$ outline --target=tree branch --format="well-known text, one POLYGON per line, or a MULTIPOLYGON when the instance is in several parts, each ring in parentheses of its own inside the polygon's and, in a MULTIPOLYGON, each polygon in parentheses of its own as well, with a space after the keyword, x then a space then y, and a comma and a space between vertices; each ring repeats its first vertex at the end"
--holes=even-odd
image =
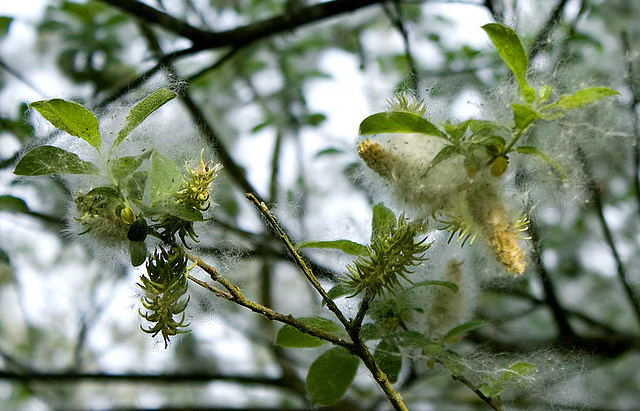
POLYGON ((578 146, 576 149, 578 159, 582 166, 584 174, 587 178, 587 186, 590 192, 606 242, 610 249, 613 257, 616 263, 618 278, 632 307, 639 325, 640 325, 640 300, 629 280, 623 263, 616 246, 610 229, 604 215, 602 197, 600 190, 591 170, 590 165, 582 148, 578 146))
POLYGON ((297 9, 285 14, 226 31, 216 32, 205 31, 191 26, 165 13, 134 0, 99 0, 105 3, 118 8, 148 23, 156 24, 174 33, 192 40, 197 49, 211 49, 231 46, 235 47, 242 46, 273 35, 294 30, 300 27, 372 5, 384 0, 335 0, 297 9))

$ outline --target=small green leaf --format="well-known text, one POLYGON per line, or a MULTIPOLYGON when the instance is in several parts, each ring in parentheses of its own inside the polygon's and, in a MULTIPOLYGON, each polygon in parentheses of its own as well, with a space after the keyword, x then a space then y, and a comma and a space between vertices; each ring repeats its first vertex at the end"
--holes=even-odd
POLYGON ((120 130, 116 139, 113 144, 114 148, 119 146, 124 139, 143 121, 151 114, 168 102, 175 98, 177 95, 169 89, 159 89, 150 94, 135 105, 129 112, 126 118, 126 122, 122 129, 120 130))
POLYGON ((344 150, 336 148, 328 148, 320 151, 315 154, 315 158, 323 157, 324 156, 333 155, 344 154, 345 152, 344 150))
POLYGON ((37 111, 54 126, 63 131, 73 136, 80 137, 94 147, 100 148, 101 140, 98 129, 98 121, 92 112, 79 104, 59 99, 38 101, 30 104, 29 106, 37 111))
POLYGON ((410 289, 422 286, 438 286, 445 287, 456 293, 459 291, 459 287, 455 284, 450 282, 445 281, 431 280, 427 280, 429 281, 424 281, 416 283, 408 289, 410 289))
POLYGON ((159 216, 166 214, 174 216, 186 221, 196 222, 197 221, 204 221, 204 218, 201 212, 188 206, 177 203, 172 199, 165 199, 154 205, 146 210, 145 211, 152 215, 159 216))
POLYGON ((122 199, 122 195, 121 195, 120 191, 117 190, 111 187, 105 186, 100 186, 102 187, 97 187, 92 189, 88 192, 85 194, 88 196, 95 195, 99 195, 118 199, 122 199))
POLYGON ((558 172, 560 176, 563 180, 569 177, 567 175, 561 166, 546 154, 534 147, 528 146, 520 146, 515 149, 516 152, 522 154, 533 155, 537 157, 551 166, 558 172))
POLYGON ((310 241, 301 243, 295 246, 298 249, 309 248, 332 249, 336 249, 344 252, 350 255, 364 255, 367 253, 366 246, 354 242, 349 240, 334 240, 332 241, 310 241))
POLYGON ((396 225, 397 220, 395 214, 389 209, 385 207, 383 203, 378 203, 373 207, 372 218, 372 231, 371 240, 372 244, 377 238, 388 236, 396 225))
POLYGON ((524 130, 535 120, 542 117, 539 113, 528 106, 517 104, 511 104, 511 108, 512 107, 515 126, 520 130, 524 130))
POLYGON ((32 176, 54 174, 97 174, 100 172, 94 164, 80 159, 77 155, 64 150, 57 147, 44 145, 36 147, 27 153, 20 159, 15 168, 14 174, 19 175, 32 176))
POLYGON ((0 16, 0 38, 4 37, 8 32, 13 19, 12 17, 2 16, 0 16))
POLYGON ((345 394, 355 377, 359 363, 359 359, 351 354, 345 349, 341 347, 334 347, 321 355, 313 362, 309 370, 306 380, 306 386, 312 403, 316 405, 328 406, 337 403, 345 394))
MULTIPOLYGON (((352 294, 354 290, 350 287, 344 284, 338 284, 329 290, 327 294, 331 299, 335 299, 343 296, 352 294)), ((322 306, 326 304, 324 300, 323 299, 322 304, 322 306)))
POLYGON ((370 116, 363 120, 359 128, 359 135, 365 135, 391 133, 417 133, 440 137, 446 139, 446 135, 434 125, 425 119, 415 114, 404 112, 382 112, 370 116))
POLYGON ((0 195, 0 211, 9 211, 23 213, 29 213, 30 211, 25 201, 19 198, 9 195, 0 195))
POLYGON ((148 225, 146 221, 143 217, 138 217, 132 224, 129 229, 127 234, 127 238, 132 242, 143 242, 146 238, 148 234, 149 230, 148 225))
POLYGON ((447 145, 436 155, 426 168, 424 172, 425 175, 438 164, 446 160, 451 158, 456 155, 460 155, 461 153, 459 148, 455 146, 451 145, 447 145))
POLYGON ((385 334, 381 327, 373 323, 367 323, 362 326, 360 332, 360 336, 363 340, 367 341, 372 340, 381 339, 385 334))
POLYGON ((510 366, 507 370, 503 372, 499 378, 499 381, 504 382, 509 382, 518 381, 522 377, 526 376, 533 373, 537 371, 537 368, 534 364, 525 362, 519 362, 510 366))
POLYGON ((182 183, 181 172, 177 164, 169 158, 154 151, 151 155, 151 163, 149 179, 149 186, 152 206, 153 204, 172 196, 178 191, 182 183))
POLYGON ((396 342, 400 347, 415 349, 417 348, 422 350, 423 354, 429 356, 434 355, 442 351, 443 347, 439 344, 433 342, 424 335, 414 331, 405 331, 395 336, 396 342))
POLYGON ((506 127, 500 124, 491 121, 481 120, 475 120, 471 119, 473 120, 469 120, 469 128, 475 138, 472 140, 476 140, 478 136, 479 137, 483 137, 490 136, 501 133, 507 136, 510 135, 510 130, 506 127))
POLYGON ((325 114, 319 113, 315 113, 307 116, 307 118, 303 121, 307 124, 311 126, 315 127, 326 121, 327 118, 325 114))
POLYGON ((552 108, 575 109, 592 103, 603 98, 620 94, 616 91, 605 87, 590 87, 578 91, 572 95, 562 95, 558 101, 542 108, 541 110, 546 110, 552 108))
POLYGON ((146 246, 144 242, 129 242, 130 261, 132 266, 136 267, 141 265, 145 262, 147 255, 147 251, 146 246))
POLYGON ((533 91, 533 98, 535 98, 535 91, 528 86, 526 80, 526 72, 528 65, 528 58, 520 39, 517 33, 511 27, 496 23, 492 23, 481 26, 488 35, 501 58, 514 75, 519 86, 520 92, 528 103, 532 102, 531 97, 531 91, 533 91))
POLYGON ((399 347, 392 340, 387 338, 382 340, 375 349, 374 358, 380 367, 382 371, 386 374, 389 381, 392 384, 396 382, 402 366, 402 359, 399 347))
POLYGON ((445 366, 452 375, 457 376, 461 375, 465 372, 467 368, 461 356, 455 352, 448 350, 446 350, 439 353, 437 357, 445 366))
POLYGON ((539 93, 538 100, 538 104, 541 104, 547 101, 550 95, 552 90, 550 86, 548 85, 543 85, 539 90, 538 95, 539 93))
POLYGON ((151 155, 152 151, 148 151, 148 152, 138 156, 128 156, 117 158, 110 162, 110 169, 111 175, 115 180, 119 182, 123 179, 132 174, 141 164, 141 163, 151 155))
MULTIPOLYGON (((326 342, 319 338, 302 332, 290 325, 284 325, 279 331, 276 338, 276 344, 287 348, 311 348, 319 346, 326 342)), ((304 317, 297 320, 309 326, 324 332, 335 334, 340 332, 341 328, 337 324, 330 320, 320 317, 304 317)))
POLYGON ((504 387, 500 385, 496 384, 483 384, 478 387, 482 394, 486 396, 487 397, 494 397, 500 394, 504 389, 504 387))
POLYGON ((489 323, 482 321, 473 321, 461 325, 454 328, 449 331, 442 339, 445 340, 458 336, 477 328, 488 325, 489 323))
POLYGON ((443 126, 445 130, 452 140, 457 141, 461 140, 466 132, 472 120, 467 120, 463 122, 458 124, 445 123, 443 126))
POLYGON ((133 173, 127 182, 127 198, 131 201, 141 203, 142 201, 146 185, 149 173, 150 172, 144 171, 139 171, 134 173, 133 173))

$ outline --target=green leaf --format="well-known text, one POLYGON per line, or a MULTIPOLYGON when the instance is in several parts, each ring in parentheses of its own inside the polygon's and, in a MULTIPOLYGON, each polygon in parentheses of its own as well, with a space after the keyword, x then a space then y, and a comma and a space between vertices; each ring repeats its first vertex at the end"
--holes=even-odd
POLYGON ((359 134, 364 135, 388 133, 419 133, 443 138, 447 139, 446 135, 434 125, 425 119, 415 114, 404 112, 382 112, 370 116, 363 120, 359 128, 359 134))
POLYGON ((100 172, 93 163, 81 160, 77 155, 64 150, 57 147, 44 145, 36 147, 27 153, 20 159, 15 168, 14 174, 19 175, 32 176, 54 174, 97 174, 100 172))
MULTIPOLYGON (((335 286, 329 290, 327 294, 331 299, 335 299, 343 296, 352 294, 354 290, 350 287, 342 283, 335 286)), ((324 300, 323 299, 322 304, 322 306, 326 304, 324 300)))
POLYGON ((169 158, 154 151, 151 155, 151 163, 149 179, 149 186, 152 206, 153 204, 172 196, 178 191, 182 183, 180 167, 169 158))
POLYGON ((530 107, 525 105, 515 104, 511 104, 511 108, 512 107, 515 126, 520 130, 526 129, 533 121, 541 117, 540 113, 534 110, 530 107))
POLYGON ((455 352, 448 350, 446 350, 439 353, 437 357, 445 366, 452 375, 457 376, 461 375, 465 372, 467 368, 461 356, 455 352))
POLYGON ((0 38, 5 37, 8 32, 13 19, 12 17, 2 16, 0 16, 0 38))
POLYGON ((37 101, 28 105, 37 111, 54 126, 61 130, 66 132, 71 135, 81 138, 94 147, 99 148, 101 143, 101 139, 98 129, 98 121, 92 112, 79 104, 59 99, 37 101))
POLYGON ((572 95, 562 95, 558 101, 542 108, 541 110, 546 110, 552 108, 575 109, 592 103, 603 98, 620 94, 616 91, 605 87, 590 87, 578 91, 572 95))
POLYGON ((445 340, 458 336, 477 328, 488 325, 489 323, 482 321, 473 321, 461 325, 454 328, 449 331, 442 339, 445 340))
POLYGON ((316 405, 328 406, 337 403, 345 394, 355 377, 359 363, 359 359, 351 354, 345 349, 341 347, 336 347, 327 351, 317 358, 312 364, 309 370, 306 380, 306 386, 312 403, 316 405))
POLYGON ((360 337, 366 341, 380 339, 385 335, 384 331, 382 330, 380 326, 373 323, 367 323, 362 326, 360 332, 360 337))
POLYGON ((410 289, 421 286, 440 286, 445 287, 449 289, 455 293, 457 293, 459 289, 457 285, 454 283, 449 282, 445 281, 431 280, 427 280, 429 281, 423 281, 415 284, 408 289, 410 289))
POLYGON ((387 338, 382 340, 375 349, 374 358, 382 370, 387 376, 390 383, 394 383, 397 382, 398 376, 402 366, 402 360, 399 347, 392 340, 387 338))
POLYGON ((434 355, 442 351, 443 349, 441 345, 433 342, 424 335, 414 331, 404 331, 396 336, 396 343, 400 346, 406 348, 415 349, 417 348, 422 349, 424 355, 428 355, 429 356, 434 355))
POLYGON ((344 252, 350 255, 365 255, 367 252, 366 246, 354 242, 349 240, 334 240, 332 241, 310 241, 301 243, 296 245, 297 249, 309 248, 332 249, 336 249, 344 252))
POLYGON ((528 146, 520 146, 515 149, 516 152, 522 154, 533 155, 537 157, 551 166, 558 172, 560 176, 563 180, 569 177, 567 175, 561 166, 546 154, 534 147, 528 146))
POLYGON ((547 85, 543 85, 539 90, 538 93, 539 94, 538 101, 538 105, 547 101, 552 91, 551 86, 547 85))
POLYGON ((473 141, 473 145, 479 145, 484 148, 489 155, 494 156, 500 154, 506 146, 506 142, 504 138, 497 136, 491 136, 473 141))
POLYGON ((496 384, 483 384, 478 387, 482 394, 486 396, 487 397, 494 397, 500 394, 504 389, 504 387, 500 385, 496 384))
MULTIPOLYGON (((284 325, 279 331, 276 338, 276 344, 288 348, 313 348, 321 345, 326 342, 321 339, 302 332, 290 325, 284 325)), ((337 324, 330 320, 320 317, 304 317, 297 320, 309 326, 324 332, 335 334, 340 332, 341 328, 337 324)))
POLYGON ((132 174, 141 164, 141 163, 151 155, 152 151, 151 150, 139 156, 128 156, 117 158, 110 162, 110 171, 111 175, 115 180, 119 182, 123 179, 132 174))
POLYGON ((144 242, 129 242, 130 261, 132 266, 136 267, 141 265, 145 262, 147 255, 147 251, 146 246, 144 242))
POLYGON ((160 89, 155 91, 136 104, 129 112, 126 118, 126 122, 122 129, 120 130, 116 139, 113 144, 114 148, 119 146, 126 137, 143 121, 151 114, 168 102, 175 98, 177 95, 169 89, 160 89))
POLYGON ((144 195, 145 188, 149 174, 149 172, 145 171, 138 171, 131 175, 127 182, 127 198, 132 201, 139 203, 141 203, 144 195))
POLYGON ((460 155, 461 153, 459 148, 455 146, 451 145, 447 145, 437 154, 429 164, 423 173, 426 174, 437 165, 446 160, 456 155, 460 155))
POLYGON ((327 118, 325 114, 319 113, 316 113, 308 115, 306 119, 304 119, 304 122, 309 125, 315 127, 326 121, 327 118))
POLYGON ((485 136, 494 135, 497 133, 502 133, 507 136, 510 135, 510 130, 506 127, 500 124, 491 121, 481 120, 475 120, 471 119, 473 120, 469 120, 469 128, 474 136, 485 136))
POLYGON ((97 187, 92 189, 88 192, 86 194, 87 196, 92 195, 99 195, 118 199, 122 199, 122 196, 119 190, 114 189, 116 188, 105 186, 100 186, 102 187, 97 187))
POLYGON ((25 201, 19 198, 9 195, 0 195, 0 211, 9 211, 23 213, 29 213, 30 211, 25 201))
POLYGON ((183 204, 178 204, 172 199, 166 199, 154 205, 146 211, 152 215, 161 215, 168 214, 179 218, 186 221, 196 222, 197 221, 204 221, 204 218, 201 212, 183 204))
POLYGON ((445 123, 443 126, 445 130, 454 141, 458 141, 462 139, 468 128, 472 120, 467 120, 463 122, 458 124, 445 123))
POLYGON ((372 218, 372 231, 371 240, 372 244, 377 238, 388 236, 396 225, 397 220, 395 214, 389 209, 385 207, 383 203, 378 203, 373 207, 372 218))
POLYGON ((519 380, 520 378, 528 375, 537 371, 537 368, 534 364, 525 362, 519 362, 510 366, 507 370, 503 372, 499 378, 499 381, 504 382, 511 382, 519 380))
POLYGON ((526 80, 526 72, 528 65, 528 58, 520 39, 517 33, 511 27, 496 23, 491 23, 483 26, 482 27, 488 35, 501 58, 514 75, 519 86, 520 92, 528 103, 532 103, 532 91, 535 100, 535 91, 528 86, 526 80))

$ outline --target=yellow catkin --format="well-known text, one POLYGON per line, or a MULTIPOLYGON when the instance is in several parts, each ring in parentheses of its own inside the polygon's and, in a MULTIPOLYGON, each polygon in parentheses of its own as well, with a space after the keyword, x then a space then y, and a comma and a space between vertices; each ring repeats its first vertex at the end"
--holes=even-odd
POLYGON ((505 211, 502 207, 498 207, 490 212, 487 220, 483 228, 484 233, 491 248, 492 248, 498 259, 504 265, 507 272, 513 274, 522 274, 526 267, 525 254, 518 243, 520 236, 513 223, 508 217, 505 211))
POLYGON ((366 139, 358 144, 357 150, 359 155, 368 167, 385 179, 390 177, 391 164, 392 160, 391 160, 388 152, 382 148, 380 144, 372 142, 368 139, 366 139))
POLYGON ((508 273, 519 275, 523 273, 526 267, 526 256, 518 242, 521 238, 520 230, 516 223, 509 215, 502 204, 501 200, 496 194, 493 187, 489 184, 483 184, 468 191, 468 197, 469 205, 475 222, 480 228, 482 234, 498 259, 504 266, 508 273))

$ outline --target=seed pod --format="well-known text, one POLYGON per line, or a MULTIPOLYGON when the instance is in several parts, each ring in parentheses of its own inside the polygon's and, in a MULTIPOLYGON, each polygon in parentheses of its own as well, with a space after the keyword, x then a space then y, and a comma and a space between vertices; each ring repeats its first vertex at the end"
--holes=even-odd
POLYGON ((134 223, 136 219, 134 211, 129 207, 127 206, 120 211, 120 216, 123 221, 128 224, 130 224, 134 223))
POLYGON ((143 242, 148 234, 148 226, 144 218, 140 217, 135 220, 129 229, 127 235, 128 239, 133 242, 143 242))
POLYGON ((499 177, 503 175, 507 168, 508 164, 508 158, 505 156, 501 156, 496 159, 492 164, 490 169, 491 173, 494 177, 499 177))

